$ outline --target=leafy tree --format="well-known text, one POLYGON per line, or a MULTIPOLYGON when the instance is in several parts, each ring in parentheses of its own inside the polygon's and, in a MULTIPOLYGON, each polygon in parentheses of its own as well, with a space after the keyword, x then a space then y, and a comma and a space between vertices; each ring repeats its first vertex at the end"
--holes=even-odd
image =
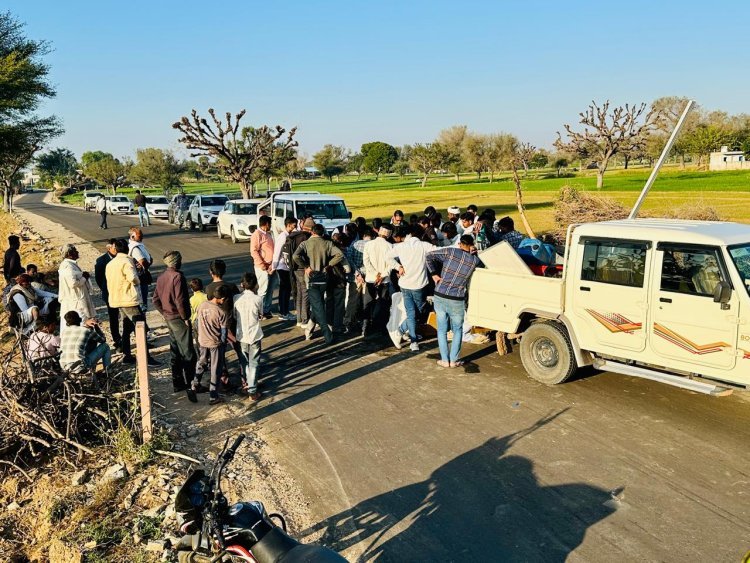
POLYGON ((359 181, 364 170, 364 156, 360 153, 354 153, 348 157, 347 164, 347 172, 357 173, 357 181, 359 181))
MULTIPOLYGON (((131 161, 125 159, 122 161, 107 153, 105 156, 96 160, 89 160, 89 164, 84 166, 84 175, 111 190, 114 195, 119 189, 130 184, 129 175, 133 165, 131 161)), ((85 152, 81 160, 86 154, 85 152)))
POLYGON ((190 179, 199 180, 203 177, 198 165, 198 161, 191 159, 187 159, 181 162, 183 169, 183 176, 190 179))
POLYGON ((384 142, 376 141, 377 142, 366 143, 361 146, 361 153, 364 159, 363 164, 364 168, 367 172, 374 173, 377 181, 379 178, 380 174, 389 172, 399 156, 398 151, 392 146, 384 142))
POLYGON ((491 145, 489 136, 475 133, 467 133, 464 142, 464 155, 463 159, 469 169, 477 174, 477 180, 481 179, 481 174, 490 168, 491 145))
POLYGON ((429 173, 436 169, 442 169, 447 156, 444 148, 439 143, 435 142, 431 144, 416 144, 411 148, 409 158, 409 164, 411 168, 422 173, 422 178, 421 187, 425 188, 429 173))
POLYGON ((98 161, 109 158, 114 158, 112 154, 101 151, 87 151, 82 154, 81 160, 81 164, 85 173, 88 166, 98 161))
POLYGON ((731 132, 725 127, 715 123, 699 123, 686 139, 687 146, 692 153, 698 156, 698 168, 703 167, 704 159, 708 157, 710 153, 717 150, 724 144, 731 144, 731 132))
POLYGON ((53 187, 55 183, 71 187, 75 180, 78 174, 78 163, 73 152, 65 148, 57 148, 40 155, 36 159, 36 168, 40 175, 40 180, 42 184, 48 187, 53 187))
POLYGON ((609 100, 600 106, 592 101, 586 111, 579 114, 583 131, 574 131, 569 124, 564 125, 568 140, 564 143, 560 132, 554 146, 559 150, 565 150, 581 156, 585 155, 596 159, 597 167, 597 188, 602 188, 604 176, 612 157, 622 151, 632 151, 645 143, 646 134, 654 125, 655 110, 646 111, 647 105, 643 103, 637 106, 628 105, 615 107, 609 112, 610 104, 609 100))
POLYGON ((47 42, 27 39, 23 32, 23 25, 8 12, 1 12, 0 17, 0 182, 3 188, 4 209, 11 210, 13 189, 18 182, 21 170, 31 162, 35 154, 49 141, 64 131, 57 117, 39 117, 34 114, 43 100, 54 97, 56 93, 48 79, 49 68, 41 59, 50 52, 47 42))
POLYGON ((569 166, 573 159, 569 154, 563 152, 558 152, 552 156, 550 160, 553 166, 556 170, 557 177, 561 176, 563 168, 567 168, 569 166))
POLYGON ((146 187, 160 187, 166 196, 174 189, 182 186, 181 177, 185 170, 185 165, 177 159, 171 151, 155 148, 148 148, 136 150, 136 161, 130 172, 130 178, 133 182, 137 182, 146 187))
POLYGON ((494 175, 497 171, 510 168, 511 164, 511 159, 515 156, 518 145, 518 141, 515 136, 507 133, 500 133, 489 136, 488 141, 488 150, 487 161, 491 184, 494 180, 494 175))
POLYGON ((335 146, 327 143, 321 150, 313 155, 313 162, 315 166, 320 172, 326 178, 332 183, 334 176, 338 176, 347 170, 347 164, 348 150, 341 146, 335 146))
POLYGON ((535 153, 530 159, 528 164, 530 168, 536 169, 543 168, 548 165, 549 161, 549 153, 543 149, 538 149, 535 153))
POLYGON ((410 171, 410 161, 412 149, 412 146, 407 144, 397 148, 398 154, 399 154, 398 158, 392 167, 392 170, 398 174, 401 178, 410 171))
POLYGON ((445 168, 454 174, 454 178, 457 183, 460 179, 460 174, 464 169, 465 165, 464 160, 464 145, 467 134, 467 126, 463 125, 456 125, 440 132, 436 141, 444 148, 446 155, 445 168))
POLYGON ((246 112, 244 109, 233 117, 229 111, 225 114, 225 123, 216 117, 215 112, 212 108, 208 110, 212 123, 205 118, 199 116, 196 110, 192 111, 190 118, 184 116, 172 126, 183 134, 179 141, 195 152, 191 153, 192 157, 204 155, 215 158, 218 166, 234 181, 239 184, 244 197, 251 198, 255 196, 253 179, 257 177, 257 169, 262 167, 279 145, 285 148, 297 147, 297 143, 293 138, 296 132, 296 127, 291 129, 283 139, 286 130, 278 125, 273 129, 267 126, 240 129, 240 123, 246 112), (250 135, 250 131, 258 132, 250 135))
MULTIPOLYGON (((644 149, 645 155, 651 162, 659 157, 668 139, 675 127, 689 100, 685 97, 667 96, 656 99, 651 106, 655 116, 653 129, 647 136, 644 149)), ((671 152, 680 158, 682 168, 684 168, 686 156, 690 153, 690 145, 688 139, 694 131, 701 119, 701 112, 697 106, 687 116, 680 134, 675 141, 671 152)))

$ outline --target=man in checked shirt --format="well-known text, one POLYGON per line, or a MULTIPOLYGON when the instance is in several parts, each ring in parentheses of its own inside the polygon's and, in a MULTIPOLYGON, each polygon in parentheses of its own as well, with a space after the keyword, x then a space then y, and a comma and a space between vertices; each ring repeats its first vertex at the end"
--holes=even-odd
POLYGON ((428 272, 436 283, 433 302, 438 324, 437 331, 438 341, 441 358, 437 363, 442 367, 461 367, 464 362, 459 359, 461 349, 466 295, 470 279, 479 262, 479 258, 474 253, 474 238, 470 235, 461 235, 458 247, 449 247, 436 250, 426 255, 428 272), (447 335, 449 328, 453 331, 453 339, 449 350, 447 335))

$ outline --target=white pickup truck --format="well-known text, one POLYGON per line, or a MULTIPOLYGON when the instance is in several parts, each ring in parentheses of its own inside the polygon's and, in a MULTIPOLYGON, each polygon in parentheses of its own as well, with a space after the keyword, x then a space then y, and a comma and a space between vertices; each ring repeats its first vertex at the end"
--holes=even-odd
POLYGON ((530 377, 549 385, 565 382, 580 366, 591 365, 602 370, 656 380, 703 393, 720 394, 731 392, 731 387, 750 387, 750 226, 736 223, 648 219, 632 219, 570 226, 568 233, 561 277, 536 277, 507 243, 496 245, 479 255, 486 267, 475 270, 469 292, 468 323, 488 328, 520 341, 520 357, 530 377))

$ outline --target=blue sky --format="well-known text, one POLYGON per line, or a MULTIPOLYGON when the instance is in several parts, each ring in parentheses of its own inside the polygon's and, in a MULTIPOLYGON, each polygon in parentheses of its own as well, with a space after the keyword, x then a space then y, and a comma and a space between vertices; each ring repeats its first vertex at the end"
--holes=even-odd
POLYGON ((715 4, 689 1, 650 2, 456 1, 251 1, 133 0, 129 2, 36 0, 5 0, 2 6, 27 24, 27 36, 50 41, 54 50, 48 57, 59 96, 43 108, 62 117, 67 132, 53 145, 70 147, 79 156, 84 150, 104 150, 123 157, 142 147, 180 148, 172 123, 195 108, 203 113, 210 106, 222 113, 247 108, 246 124, 297 125, 301 150, 311 155, 327 142, 357 148, 365 141, 380 140, 397 144, 431 141, 444 127, 462 123, 479 132, 510 132, 539 146, 550 146, 562 124, 574 121, 590 100, 611 99, 613 103, 649 101, 664 95, 692 96, 704 107, 736 113, 750 112, 750 73, 746 47, 750 29, 750 11, 741 4, 715 4))

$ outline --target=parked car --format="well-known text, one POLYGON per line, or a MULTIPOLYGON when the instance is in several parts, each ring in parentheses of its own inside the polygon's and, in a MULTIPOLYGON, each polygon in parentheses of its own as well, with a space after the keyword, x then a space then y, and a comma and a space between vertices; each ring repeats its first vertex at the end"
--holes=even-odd
POLYGON ((127 196, 115 195, 113 196, 105 196, 106 203, 105 203, 107 212, 111 214, 131 214, 133 211, 133 204, 127 196))
POLYGON ((98 198, 104 194, 101 192, 97 192, 87 192, 84 194, 84 198, 83 202, 84 210, 87 211, 95 210, 98 198))
POLYGON ((234 244, 241 240, 245 240, 249 238, 258 225, 258 207, 262 200, 256 199, 240 199, 227 201, 223 210, 218 214, 217 229, 217 234, 220 239, 228 235, 234 244))
POLYGON ((146 208, 149 216, 153 218, 168 219, 169 200, 164 196, 146 196, 146 208))
POLYGON ((341 197, 315 192, 275 192, 267 199, 262 202, 259 207, 259 213, 272 217, 272 229, 274 233, 281 233, 284 228, 284 221, 287 216, 292 216, 298 219, 302 219, 308 214, 312 216, 316 222, 323 224, 327 231, 331 233, 338 228, 344 226, 351 220, 344 201, 341 197))
MULTIPOLYGON (((172 224, 176 222, 177 215, 176 200, 179 194, 176 194, 170 199, 168 209, 168 222, 172 224)), ((188 205, 190 205, 196 196, 192 194, 185 194, 188 201, 188 205)))
POLYGON ((199 227, 204 231, 210 226, 216 226, 219 212, 223 209, 228 199, 226 195, 196 195, 191 204, 188 211, 188 219, 192 230, 199 227))

